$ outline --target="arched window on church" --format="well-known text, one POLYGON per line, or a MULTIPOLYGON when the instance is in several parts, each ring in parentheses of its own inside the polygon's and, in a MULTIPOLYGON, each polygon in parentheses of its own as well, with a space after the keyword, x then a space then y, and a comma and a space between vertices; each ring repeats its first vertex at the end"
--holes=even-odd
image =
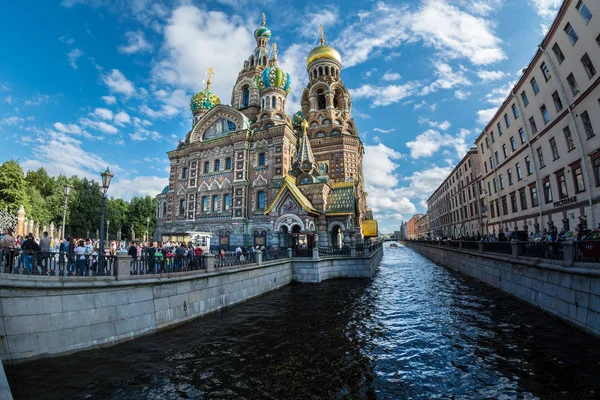
POLYGON ((252 56, 250 60, 250 66, 253 67, 254 65, 254 57, 252 56))
POLYGON ((329 66, 326 66, 325 69, 325 75, 328 75, 326 76, 330 75, 330 70, 329 66))
POLYGON ((166 217, 167 209, 167 204, 168 203, 164 202, 162 208, 162 213, 161 217, 165 218, 166 217))
POLYGON ((323 89, 319 89, 316 94, 317 98, 317 108, 318 110, 322 110, 326 109, 326 101, 325 94, 323 89))
POLYGON ((179 214, 182 215, 185 213, 185 207, 186 203, 185 199, 180 199, 179 206, 179 214))
POLYGON ((265 55, 262 59, 262 65, 266 66, 267 64, 267 59, 265 55))
POLYGON ((274 95, 271 99, 271 105, 274 110, 276 108, 277 100, 275 96, 274 95))
POLYGON ((244 86, 242 90, 242 107, 248 107, 249 105, 249 95, 250 95, 248 86, 244 86))
POLYGON ((318 74, 319 76, 323 76, 323 67, 319 67, 318 74))
POLYGON ((344 108, 344 98, 341 89, 337 88, 334 93, 334 106, 336 109, 341 110, 344 108))

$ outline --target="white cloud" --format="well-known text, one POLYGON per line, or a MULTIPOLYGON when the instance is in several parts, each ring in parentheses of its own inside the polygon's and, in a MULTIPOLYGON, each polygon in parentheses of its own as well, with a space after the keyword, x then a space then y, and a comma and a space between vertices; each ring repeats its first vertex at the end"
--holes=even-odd
POLYGON ((498 106, 502 105, 506 99, 510 94, 513 88, 517 82, 517 80, 514 80, 503 85, 499 87, 494 88, 485 96, 488 103, 498 106))
POLYGON ((168 178, 163 178, 156 176, 137 176, 131 179, 128 178, 120 179, 113 184, 111 184, 110 191, 110 195, 128 200, 135 196, 149 196, 154 197, 161 192, 168 183, 168 178))
POLYGON ((111 92, 115 93, 119 93, 129 97, 134 94, 135 90, 133 83, 126 78, 123 73, 117 69, 113 69, 110 73, 102 77, 103 81, 108 87, 111 92))
POLYGON ((24 105, 29 106, 35 106, 47 103, 50 101, 50 95, 38 94, 31 99, 25 100, 24 105))
POLYGON ((418 82, 410 82, 400 85, 378 86, 373 86, 369 84, 366 84, 356 89, 350 90, 354 100, 355 99, 365 98, 372 100, 371 105, 372 108, 379 106, 384 106, 396 103, 412 95, 416 94, 420 86, 418 82))
POLYGON ((253 52, 255 45, 251 31, 238 19, 221 12, 203 10, 191 5, 183 5, 174 10, 164 30, 164 42, 160 53, 164 55, 153 67, 152 72, 153 79, 157 82, 170 85, 177 88, 188 89, 195 92, 205 87, 201 81, 210 65, 215 71, 212 88, 224 103, 228 103, 232 88, 245 59, 253 52))
POLYGON ((377 132, 384 133, 390 133, 395 131, 396 130, 395 128, 387 129, 375 128, 372 130, 377 132))
POLYGON ((444 131, 450 128, 451 124, 450 122, 446 120, 441 122, 432 121, 426 118, 421 117, 418 121, 421 124, 428 124, 430 127, 439 129, 444 131))
POLYGON ((74 124, 64 124, 60 122, 57 122, 53 124, 53 126, 56 130, 62 133, 73 134, 80 134, 82 131, 80 127, 78 125, 74 124))
POLYGON ((150 139, 157 141, 161 139, 163 137, 158 132, 145 129, 141 128, 137 128, 135 132, 129 135, 132 141, 144 141, 150 139))
POLYGON ((327 27, 334 25, 341 20, 337 9, 319 6, 319 10, 316 12, 309 12, 302 14, 302 20, 297 25, 298 29, 302 36, 314 40, 319 36, 319 25, 323 25, 326 35, 327 33, 327 27))
POLYGON ((310 47, 305 44, 294 44, 285 49, 278 64, 280 67, 290 74, 292 85, 292 89, 286 100, 286 111, 288 114, 292 114, 301 109, 300 100, 302 83, 306 81, 306 56, 310 50, 310 47))
POLYGON ((129 115, 125 112, 121 111, 114 116, 114 120, 117 124, 121 125, 125 124, 130 123, 131 119, 129 115))
POLYGON ((456 98, 460 100, 464 100, 468 98, 471 94, 471 92, 458 89, 460 90, 456 90, 454 94, 456 98))
POLYGON ((437 79, 428 86, 423 87, 421 91, 422 96, 438 91, 440 89, 451 89, 460 86, 470 86, 471 82, 466 76, 462 69, 455 71, 449 64, 441 62, 435 63, 435 70, 434 74, 437 79))
MULTIPOLYGON (((381 50, 396 48, 405 43, 421 41, 427 46, 435 48, 439 55, 448 59, 465 58, 477 65, 487 65, 507 58, 500 47, 501 40, 493 34, 494 25, 492 21, 472 15, 458 7, 451 5, 445 0, 425 0, 417 10, 411 11, 407 5, 395 6, 378 1, 372 10, 359 13, 359 21, 350 25, 340 34, 339 47, 343 52, 344 66, 350 67, 361 63, 376 56, 381 50)), ((465 4, 465 9, 470 9, 469 5, 465 4)))
MULTIPOLYGON (((433 129, 429 129, 416 137, 413 141, 407 142, 406 145, 410 150, 411 159, 416 159, 426 157, 431 157, 439 150, 444 147, 449 147, 454 149, 456 157, 462 158, 466 152, 469 146, 467 145, 466 140, 471 131, 461 128, 455 136, 445 133, 443 134, 438 131, 433 129)), ((439 126, 445 127, 449 127, 449 122, 446 121, 439 126)), ((430 121, 426 120, 430 125, 432 125, 430 121)))
POLYGON ((20 117, 12 116, 13 117, 8 117, 1 120, 0 121, 3 125, 11 126, 15 126, 19 125, 24 122, 24 119, 20 117))
POLYGON ((478 110, 477 113, 477 122, 482 125, 487 125, 494 116, 496 113, 498 109, 496 108, 489 108, 491 109, 486 109, 478 110))
POLYGON ((78 67, 76 63, 77 59, 83 55, 84 53, 80 50, 77 48, 73 48, 67 55, 69 61, 69 65, 73 68, 78 70, 78 67))
POLYGON ((111 95, 107 96, 102 96, 102 100, 108 105, 112 105, 112 104, 116 103, 116 97, 111 95))
POLYGON ((401 75, 399 73, 395 73, 388 71, 383 76, 383 80, 388 81, 392 81, 399 80, 401 79, 401 75))
POLYGON ((380 143, 376 145, 369 145, 365 146, 365 154, 363 164, 364 175, 370 187, 388 189, 393 187, 399 182, 394 173, 399 165, 393 161, 405 158, 404 155, 380 143))
POLYGON ((136 31, 131 31, 125 32, 125 36, 127 40, 127 45, 119 46, 118 51, 127 54, 131 54, 141 52, 148 52, 152 50, 152 45, 148 42, 147 42, 143 31, 138 30, 136 31))
POLYGON ((88 118, 81 118, 79 121, 80 125, 94 129, 102 132, 108 134, 115 134, 119 131, 117 128, 103 121, 95 121, 88 118))
POLYGON ((479 70, 477 73, 478 77, 484 82, 486 82, 498 80, 503 78, 508 75, 505 72, 501 71, 495 71, 479 70))
POLYGON ((548 21, 551 21, 556 15, 560 7, 564 0, 529 0, 535 8, 539 16, 548 21))
POLYGON ((112 120, 113 118, 113 114, 111 110, 104 108, 96 108, 94 112, 95 115, 105 120, 112 120))

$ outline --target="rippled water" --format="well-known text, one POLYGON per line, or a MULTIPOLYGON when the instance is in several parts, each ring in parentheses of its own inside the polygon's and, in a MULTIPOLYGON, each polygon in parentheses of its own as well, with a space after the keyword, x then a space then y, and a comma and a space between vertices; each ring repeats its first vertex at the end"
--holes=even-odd
POLYGON ((387 399, 600 399, 600 341, 581 332, 508 295, 436 264, 406 248, 386 249, 381 266, 374 280, 334 280, 315 285, 294 284, 270 294, 168 331, 114 347, 6 368, 15 399, 63 399, 78 398, 101 399, 344 399, 348 398, 387 399))

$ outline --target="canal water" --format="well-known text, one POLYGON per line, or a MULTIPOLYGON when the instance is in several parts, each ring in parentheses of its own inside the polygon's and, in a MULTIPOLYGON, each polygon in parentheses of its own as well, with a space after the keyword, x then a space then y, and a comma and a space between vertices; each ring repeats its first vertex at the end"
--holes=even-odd
POLYGON ((331 280, 318 285, 294 284, 256 299, 176 328, 114 347, 8 367, 7 374, 15 399, 371 399, 600 399, 600 341, 506 294, 430 261, 407 248, 385 248, 383 261, 374 280, 331 280))

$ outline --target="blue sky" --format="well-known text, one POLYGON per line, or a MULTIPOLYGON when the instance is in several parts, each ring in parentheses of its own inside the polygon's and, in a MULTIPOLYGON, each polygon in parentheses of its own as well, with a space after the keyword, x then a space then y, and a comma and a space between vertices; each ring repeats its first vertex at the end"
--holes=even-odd
POLYGON ((0 132, 4 145, 0 147, 0 159, 17 158, 27 170, 44 166, 52 174, 64 173, 95 178, 107 165, 116 173, 110 194, 127 198, 137 194, 155 195, 166 185, 168 160, 165 152, 174 148, 191 127, 190 96, 203 87, 207 66, 215 68, 214 88, 223 103, 230 103, 231 89, 243 62, 256 45, 251 34, 258 25, 263 11, 278 47, 280 65, 292 75, 293 85, 288 102, 288 115, 298 110, 301 90, 306 81, 305 58, 317 39, 319 23, 324 25, 327 41, 341 51, 343 62, 342 79, 353 95, 353 114, 366 150, 364 166, 369 203, 379 219, 382 231, 392 231, 415 212, 426 212, 426 199, 465 154, 530 60, 559 7, 560 0, 447 0, 276 2, 268 0, 166 1, 139 0, 123 1, 82 0, 8 2, 0 14, 0 34, 3 39, 3 56, 0 65, 0 132))

